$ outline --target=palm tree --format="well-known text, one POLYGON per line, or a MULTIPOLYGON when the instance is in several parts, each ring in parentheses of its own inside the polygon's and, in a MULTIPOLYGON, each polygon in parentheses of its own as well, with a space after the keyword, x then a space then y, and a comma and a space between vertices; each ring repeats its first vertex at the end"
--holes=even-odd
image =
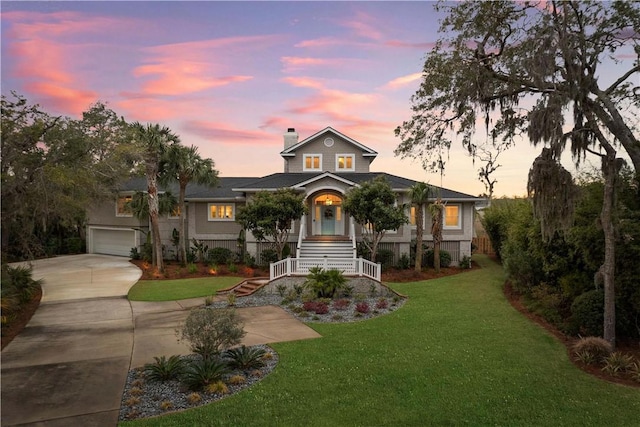
POLYGON ((166 160, 166 172, 163 176, 162 181, 164 182, 177 181, 179 185, 179 209, 180 219, 179 242, 179 258, 182 265, 186 265, 186 250, 185 209, 185 197, 187 185, 191 182, 199 184, 214 185, 217 180, 218 173, 214 168, 214 162, 210 159, 202 159, 199 154, 195 146, 187 147, 176 144, 171 146, 167 153, 166 160))
POLYGON ((149 212, 151 223, 153 247, 153 251, 152 264, 157 272, 164 273, 162 246, 158 222, 159 212, 158 187, 158 179, 160 172, 160 164, 163 156, 170 144, 175 144, 179 143, 179 137, 171 132, 169 128, 154 124, 141 125, 138 121, 132 124, 135 141, 140 145, 142 152, 147 182, 147 189, 149 212))
POLYGON ((409 195, 411 200, 411 204, 415 206, 416 238, 416 248, 415 271, 419 274, 422 270, 423 246, 424 218, 424 207, 427 203, 430 196, 431 190, 430 186, 423 182, 418 182, 411 187, 409 195))

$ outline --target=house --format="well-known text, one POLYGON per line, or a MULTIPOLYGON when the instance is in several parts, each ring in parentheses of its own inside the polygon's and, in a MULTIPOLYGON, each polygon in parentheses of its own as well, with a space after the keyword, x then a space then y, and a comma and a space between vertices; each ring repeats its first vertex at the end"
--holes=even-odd
MULTIPOLYGON (((224 247, 236 252, 246 251, 260 262, 261 252, 269 247, 269 243, 257 241, 249 232, 245 234, 235 219, 237 212, 258 191, 291 188, 304 194, 309 212, 291 227, 289 246, 293 258, 355 258, 355 246, 361 237, 360 227, 342 209, 343 198, 349 189, 383 174, 398 196, 398 203, 407 205, 407 214, 412 221, 399 229, 387 231, 379 249, 393 256, 396 261, 404 254, 410 255, 412 239, 416 237, 415 210, 410 205, 409 191, 416 181, 382 172, 372 172, 370 168, 378 153, 330 126, 300 141, 296 130, 290 127, 284 135, 284 146, 280 154, 284 161, 284 170, 264 177, 220 177, 218 186, 210 188, 198 185, 188 185, 186 196, 187 208, 188 240, 196 239, 211 248, 224 247)), ((135 191, 144 191, 146 187, 145 179, 133 179, 122 188, 116 201, 108 206, 98 206, 90 212, 87 234, 87 252, 129 256, 132 247, 141 247, 149 228, 148 222, 135 219, 127 205, 135 191)), ((465 256, 470 256, 474 225, 475 204, 484 200, 470 195, 442 188, 439 193, 446 205, 444 219, 442 248, 450 253, 454 265, 465 256)), ((178 217, 169 215, 161 220, 161 233, 167 257, 174 249, 171 240, 173 229, 179 229, 178 217)), ((426 211, 424 240, 428 244, 433 238, 429 235, 431 219, 426 211)), ((166 189, 176 194, 178 189, 166 189)))

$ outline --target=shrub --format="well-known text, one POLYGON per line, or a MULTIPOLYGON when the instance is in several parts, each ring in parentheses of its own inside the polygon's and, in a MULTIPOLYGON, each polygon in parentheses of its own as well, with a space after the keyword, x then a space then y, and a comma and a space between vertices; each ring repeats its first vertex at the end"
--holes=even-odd
POLYGON ((209 359, 198 359, 192 360, 186 364, 184 371, 181 377, 182 382, 191 390, 198 390, 220 381, 228 371, 227 364, 215 358, 211 358, 209 359))
POLYGON ((303 304, 303 309, 307 312, 315 311, 316 306, 317 302, 315 301, 305 301, 303 304))
POLYGON ((189 263, 187 266, 187 271, 191 274, 197 273, 198 272, 198 268, 196 264, 192 263, 189 263))
POLYGON ((233 261, 233 255, 232 251, 226 248, 220 247, 216 247, 209 250, 207 254, 208 262, 219 265, 224 265, 229 263, 233 261))
POLYGON ((350 304, 350 301, 347 299, 338 299, 333 301, 332 305, 334 309, 339 310, 341 311, 346 309, 350 304))
POLYGON ((575 355, 589 353, 597 363, 602 361, 612 353, 613 349, 610 343, 602 338, 593 336, 589 336, 580 339, 573 345, 572 349, 575 355))
POLYGON ((229 262, 228 267, 229 272, 232 274, 236 274, 238 273, 238 269, 237 265, 233 262, 229 262))
POLYGON ((347 280, 341 271, 334 269, 325 270, 320 267, 314 267, 309 270, 310 272, 304 285, 319 298, 332 298, 344 288, 347 282, 347 280))
POLYGON ((278 261, 278 255, 276 250, 272 249, 266 249, 262 251, 260 259, 261 259, 261 265, 264 266, 269 266, 270 263, 278 261))
POLYGON ((640 361, 637 361, 633 363, 629 369, 629 371, 633 380, 640 383, 640 361))
POLYGON ((20 304, 23 304, 30 301, 39 289, 42 283, 42 280, 34 280, 32 277, 32 268, 22 266, 12 267, 5 265, 2 266, 3 272, 2 288, 7 290, 9 294, 13 294, 20 304))
POLYGON ((130 259, 133 260, 139 260, 141 259, 141 255, 139 252, 137 247, 132 247, 130 251, 130 259))
POLYGON ((603 332, 604 295, 602 291, 598 290, 593 290, 580 295, 575 299, 571 305, 571 322, 574 329, 583 335, 596 336, 601 336, 603 332))
POLYGON ((280 297, 284 298, 286 294, 287 290, 287 286, 283 284, 280 284, 276 286, 277 291, 280 297))
POLYGON ((471 257, 467 256, 469 255, 464 255, 460 261, 459 262, 459 267, 468 269, 471 268, 471 257))
POLYGON ((370 307, 368 303, 364 301, 356 303, 355 309, 357 313, 365 314, 370 312, 370 307))
POLYGON ((380 298, 376 303, 375 308, 380 310, 381 309, 386 309, 388 306, 388 301, 384 298, 380 298))
POLYGON ((411 261, 409 256, 405 253, 403 253, 398 261, 398 268, 404 270, 409 269, 411 265, 411 261))
POLYGON ((323 314, 327 314, 329 311, 329 307, 327 303, 323 302, 317 302, 315 306, 315 308, 314 312, 319 315, 323 314))
POLYGON ((628 370, 632 368, 634 361, 632 356, 619 352, 614 352, 604 359, 605 366, 601 370, 611 375, 616 376, 620 373, 626 372, 628 370))
POLYGON ((184 366, 183 361, 179 355, 172 355, 167 359, 164 355, 159 357, 154 357, 155 361, 154 363, 149 363, 144 365, 144 369, 146 377, 154 381, 160 382, 170 380, 178 377, 182 372, 184 366))
POLYGON ((392 250, 384 249, 379 249, 377 252, 375 261, 382 265, 383 270, 387 270, 394 265, 394 261, 395 255, 392 250))
MULTIPOLYGON (((446 268, 450 266, 452 261, 451 255, 448 251, 441 249, 440 252, 440 268, 446 268)), ((434 250, 431 248, 426 251, 424 256, 426 260, 425 264, 429 267, 434 268, 434 250)))
POLYGON ((230 307, 234 307, 236 303, 236 294, 232 292, 231 291, 228 295, 227 293, 227 305, 230 307))
POLYGON ((578 352, 575 352, 575 354, 576 358, 583 363, 587 365, 589 365, 597 363, 597 360, 595 356, 590 352, 586 350, 578 352))
POLYGON ((180 330, 176 332, 180 339, 188 342, 191 350, 206 359, 238 343, 246 333, 243 329, 243 325, 236 311, 232 308, 215 309, 203 308, 199 308, 191 311, 187 317, 184 324, 180 330))
POLYGON ((243 346, 227 350, 224 352, 224 356, 227 360, 228 366, 232 369, 246 370, 260 368, 264 365, 263 355, 266 353, 264 349, 257 347, 248 347, 243 345, 243 346))

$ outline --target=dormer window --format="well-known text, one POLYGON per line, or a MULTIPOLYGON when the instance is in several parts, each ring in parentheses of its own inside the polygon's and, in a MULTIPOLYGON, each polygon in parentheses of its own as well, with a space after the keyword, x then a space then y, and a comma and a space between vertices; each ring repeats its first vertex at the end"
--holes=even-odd
POLYGON ((305 154, 304 157, 303 171, 320 171, 322 168, 322 154, 305 154))
POLYGON ((355 156, 352 154, 336 154, 336 171, 355 171, 354 163, 355 165, 355 156))

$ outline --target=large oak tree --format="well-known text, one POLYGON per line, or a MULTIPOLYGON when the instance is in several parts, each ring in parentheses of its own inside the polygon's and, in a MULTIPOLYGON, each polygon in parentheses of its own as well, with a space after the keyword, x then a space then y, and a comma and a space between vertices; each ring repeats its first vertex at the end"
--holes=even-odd
MULTIPOLYGON (((455 138, 460 138, 463 146, 473 153, 479 140, 473 136, 478 122, 482 123, 491 143, 511 145, 522 140, 546 146, 545 157, 549 169, 559 170, 553 165, 568 146, 577 163, 590 154, 600 157, 605 184, 601 221, 605 238, 605 260, 601 269, 605 292, 605 339, 615 344, 614 270, 615 262, 613 205, 615 197, 615 183, 621 164, 619 151, 629 156, 637 174, 640 169, 640 145, 637 128, 640 100, 637 76, 640 71, 640 7, 638 2, 549 1, 502 1, 439 3, 436 8, 447 12, 440 29, 441 36, 426 57, 421 85, 412 99, 413 117, 397 128, 396 133, 402 140, 395 152, 399 156, 419 156, 427 169, 442 170, 446 162, 446 154, 455 138), (603 76, 603 63, 618 64, 606 72, 617 74, 603 76), (632 56, 631 61, 621 62, 621 53, 632 56)), ((554 187, 532 180, 530 187, 535 198, 565 202, 559 198, 547 198, 541 193, 554 187)), ((537 211, 554 215, 555 205, 537 211)), ((545 176, 534 171, 532 175, 545 176)))

